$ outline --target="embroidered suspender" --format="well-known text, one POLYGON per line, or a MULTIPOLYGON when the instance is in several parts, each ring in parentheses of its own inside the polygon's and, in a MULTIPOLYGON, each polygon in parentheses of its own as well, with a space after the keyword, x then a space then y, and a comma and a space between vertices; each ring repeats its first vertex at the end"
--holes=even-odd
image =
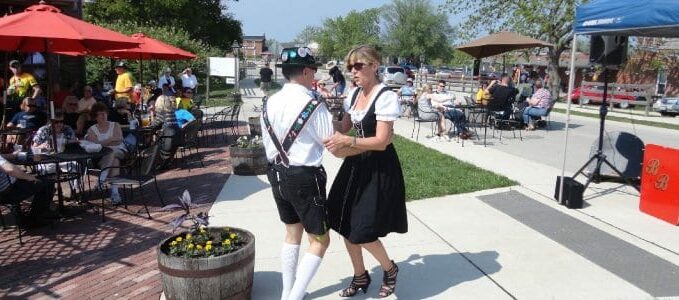
POLYGON ((262 113, 262 119, 273 143, 276 148, 278 153, 274 160, 274 163, 289 167, 289 162, 288 153, 292 145, 306 125, 314 111, 322 102, 316 99, 312 99, 307 103, 294 122, 288 131, 281 145, 281 142, 276 135, 269 121, 267 109, 267 103, 268 97, 263 98, 262 113))

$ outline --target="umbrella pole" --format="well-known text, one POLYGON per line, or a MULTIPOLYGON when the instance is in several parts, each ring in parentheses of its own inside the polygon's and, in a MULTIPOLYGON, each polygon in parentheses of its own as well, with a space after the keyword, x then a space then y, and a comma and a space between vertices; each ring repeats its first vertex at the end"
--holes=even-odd
POLYGON ((578 35, 574 34, 572 40, 571 51, 570 66, 569 81, 567 97, 567 103, 566 122, 565 129, 564 146, 562 167, 561 174, 561 178, 558 197, 559 199, 559 203, 563 203, 562 201, 563 193, 566 163, 566 156, 568 145, 568 138, 570 123, 570 114, 572 99, 572 92, 574 88, 575 74, 575 63, 576 41, 578 35))
MULTIPOLYGON (((6 120, 6 114, 7 96, 8 96, 6 92, 8 87, 10 83, 7 77, 8 73, 7 72, 7 67, 4 70, 4 72, 3 79, 5 83, 3 87, 2 95, 3 107, 2 115, 2 119, 0 123, 0 128, 4 129, 5 128, 6 120)), ((5 64, 3 65, 8 66, 8 60, 9 56, 8 52, 5 52, 5 64)))

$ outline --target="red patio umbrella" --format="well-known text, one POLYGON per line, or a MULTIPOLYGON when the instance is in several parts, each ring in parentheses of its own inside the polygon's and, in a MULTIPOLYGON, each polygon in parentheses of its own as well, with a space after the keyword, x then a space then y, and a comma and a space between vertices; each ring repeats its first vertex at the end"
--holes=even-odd
POLYGON ((140 42, 139 47, 106 51, 99 51, 91 53, 93 55, 112 57, 122 59, 138 59, 140 64, 139 73, 140 82, 143 82, 142 65, 143 60, 157 59, 158 60, 175 60, 192 59, 197 58, 195 54, 189 52, 149 37, 142 33, 136 33, 131 36, 132 39, 140 42))
POLYGON ((137 47, 140 43, 124 35, 61 13, 59 9, 53 6, 44 4, 43 0, 39 4, 30 6, 23 12, 0 18, 0 50, 9 51, 34 52, 47 52, 69 54, 85 54, 95 51, 137 47))
POLYGON ((139 47, 134 47, 123 49, 104 51, 97 51, 90 54, 118 58, 123 59, 134 59, 147 60, 151 59, 166 60, 173 60, 192 59, 196 58, 196 55, 187 51, 183 50, 147 36, 142 33, 138 33, 131 35, 131 38, 139 43, 139 47))

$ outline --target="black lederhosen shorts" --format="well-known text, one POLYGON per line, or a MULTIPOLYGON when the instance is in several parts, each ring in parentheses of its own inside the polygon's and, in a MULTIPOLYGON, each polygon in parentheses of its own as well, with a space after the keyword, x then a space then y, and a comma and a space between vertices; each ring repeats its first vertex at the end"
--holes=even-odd
POLYGON ((329 228, 327 224, 326 187, 327 176, 323 167, 293 166, 286 168, 280 165, 269 164, 267 174, 270 183, 281 221, 286 224, 295 224, 301 222, 306 232, 317 235, 323 235, 327 232, 329 228))

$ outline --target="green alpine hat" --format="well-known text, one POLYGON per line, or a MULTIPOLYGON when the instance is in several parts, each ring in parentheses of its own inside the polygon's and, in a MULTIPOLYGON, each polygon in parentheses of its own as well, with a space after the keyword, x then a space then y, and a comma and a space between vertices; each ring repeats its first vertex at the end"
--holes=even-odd
POLYGON ((316 62, 315 58, 313 57, 311 49, 304 47, 293 47, 291 48, 284 48, 280 54, 280 58, 282 63, 275 65, 278 67, 295 66, 299 66, 318 67, 322 65, 316 62))

